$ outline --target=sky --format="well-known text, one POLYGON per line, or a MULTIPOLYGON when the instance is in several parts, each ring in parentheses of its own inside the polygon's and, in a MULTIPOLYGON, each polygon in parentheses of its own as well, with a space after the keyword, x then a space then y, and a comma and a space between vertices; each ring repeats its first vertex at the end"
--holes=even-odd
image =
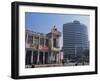
MULTIPOLYGON (((41 13, 29 12, 25 12, 25 29, 28 30, 35 31, 36 32, 45 33, 45 34, 49 32, 50 32, 54 25, 55 25, 57 29, 61 32, 63 31, 62 28, 63 28, 63 24, 67 23, 72 22, 75 20, 77 20, 81 22, 79 23, 85 24, 88 28, 89 31, 89 21, 90 23, 89 16, 87 15, 82 15, 68 14, 62 14, 48 13, 41 13)), ((62 39, 63 35, 60 40, 60 47, 62 47, 63 41, 62 42, 63 37, 62 39)))

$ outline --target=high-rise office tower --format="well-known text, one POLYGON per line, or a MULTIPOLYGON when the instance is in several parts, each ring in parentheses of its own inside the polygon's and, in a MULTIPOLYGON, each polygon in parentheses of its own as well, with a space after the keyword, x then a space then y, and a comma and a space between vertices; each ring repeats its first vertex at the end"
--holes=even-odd
POLYGON ((75 21, 68 23, 63 24, 63 43, 64 57, 65 59, 69 59, 69 60, 79 56, 79 57, 83 56, 83 53, 85 49, 89 49, 89 45, 88 34, 87 26, 83 24, 76 20, 75 21))

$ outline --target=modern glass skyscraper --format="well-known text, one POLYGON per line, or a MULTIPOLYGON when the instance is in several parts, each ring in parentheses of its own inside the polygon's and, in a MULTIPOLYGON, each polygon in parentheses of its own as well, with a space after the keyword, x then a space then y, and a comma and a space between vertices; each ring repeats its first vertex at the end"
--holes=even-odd
POLYGON ((85 49, 89 49, 89 46, 88 33, 87 27, 83 24, 76 20, 75 21, 68 23, 63 24, 63 44, 64 56, 65 60, 67 58, 68 59, 72 59, 79 56, 82 57, 83 55, 83 53, 85 49))

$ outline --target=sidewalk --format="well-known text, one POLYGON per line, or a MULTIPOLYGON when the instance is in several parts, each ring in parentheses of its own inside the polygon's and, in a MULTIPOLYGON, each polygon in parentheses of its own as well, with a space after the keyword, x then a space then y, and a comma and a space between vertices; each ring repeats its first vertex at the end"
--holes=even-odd
POLYGON ((61 64, 43 64, 39 65, 35 65, 35 68, 42 67, 53 67, 60 66, 64 66, 61 64))
MULTIPOLYGON (((47 64, 35 65, 35 68, 42 67, 50 67, 63 66, 76 66, 83 65, 82 63, 78 63, 79 64, 75 65, 77 63, 66 63, 63 65, 62 63, 60 64, 47 64)), ((89 64, 85 63, 84 63, 84 65, 90 65, 89 64)))

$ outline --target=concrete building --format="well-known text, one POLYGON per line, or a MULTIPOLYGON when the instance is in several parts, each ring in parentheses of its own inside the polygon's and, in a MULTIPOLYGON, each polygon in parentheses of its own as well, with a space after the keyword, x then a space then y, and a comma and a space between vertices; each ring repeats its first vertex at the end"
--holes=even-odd
POLYGON ((52 64, 52 63, 56 64, 61 62, 61 57, 62 59, 61 55, 60 50, 61 52, 59 45, 59 39, 61 35, 61 31, 60 33, 55 26, 54 26, 49 33, 45 34, 31 31, 27 30, 26 29, 25 36, 25 45, 26 49, 25 47, 26 53, 25 60, 25 64, 28 65, 37 64, 35 65, 40 64, 52 64))
POLYGON ((64 55, 64 59, 68 59, 69 60, 73 59, 77 57, 82 57, 83 55, 83 53, 85 49, 89 49, 89 46, 88 33, 87 27, 83 24, 82 24, 78 21, 76 20, 70 23, 65 23, 63 26, 63 45, 64 55))

